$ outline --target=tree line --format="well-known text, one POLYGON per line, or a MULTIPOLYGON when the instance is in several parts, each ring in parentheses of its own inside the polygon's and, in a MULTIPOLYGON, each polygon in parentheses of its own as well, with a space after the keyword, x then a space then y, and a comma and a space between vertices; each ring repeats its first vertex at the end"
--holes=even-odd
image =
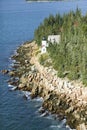
POLYGON ((57 35, 57 34, 61 36, 61 39, 59 44, 54 44, 50 43, 48 49, 49 54, 53 62, 52 62, 54 67, 58 72, 58 76, 63 77, 67 76, 69 79, 74 80, 80 79, 83 83, 87 85, 87 14, 83 16, 81 13, 81 9, 80 11, 77 7, 76 11, 71 11, 67 14, 65 14, 61 16, 60 14, 56 14, 55 16, 51 15, 49 17, 44 19, 43 23, 41 23, 39 27, 35 30, 35 32, 34 36, 36 41, 38 45, 41 45, 41 41, 44 35, 47 39, 48 35, 57 35))

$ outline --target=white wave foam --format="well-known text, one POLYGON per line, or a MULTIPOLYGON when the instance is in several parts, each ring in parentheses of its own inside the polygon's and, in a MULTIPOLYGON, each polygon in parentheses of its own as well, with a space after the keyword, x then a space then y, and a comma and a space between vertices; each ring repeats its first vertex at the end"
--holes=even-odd
POLYGON ((31 92, 27 91, 23 91, 23 92, 26 96, 30 96, 31 92))
POLYGON ((70 130, 77 130, 75 129, 71 129, 67 124, 66 127, 67 128, 70 130))
POLYGON ((59 130, 60 127, 61 129, 61 126, 59 125, 51 125, 50 128, 52 128, 54 130, 59 130))
POLYGON ((43 98, 42 97, 38 97, 34 99, 33 100, 33 101, 42 102, 43 102, 43 98))
POLYGON ((52 115, 48 114, 50 115, 46 117, 47 119, 52 120, 53 119, 52 115))
POLYGON ((8 87, 11 88, 14 86, 9 84, 8 87))
POLYGON ((23 97, 24 95, 26 99, 30 99, 30 95, 31 93, 27 91, 22 91, 23 93, 23 97))
POLYGON ((17 86, 8 85, 9 89, 12 91, 17 89, 17 86))
POLYGON ((62 120, 60 125, 62 126, 66 124, 66 119, 64 119, 62 120))
POLYGON ((16 90, 17 88, 17 86, 14 86, 9 84, 8 86, 10 90, 16 90))

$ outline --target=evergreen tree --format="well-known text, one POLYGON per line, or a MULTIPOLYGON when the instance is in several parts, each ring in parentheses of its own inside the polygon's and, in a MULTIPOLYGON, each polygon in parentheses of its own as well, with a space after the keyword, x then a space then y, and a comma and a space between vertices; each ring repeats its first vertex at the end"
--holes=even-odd
POLYGON ((84 16, 82 16, 81 12, 77 7, 76 12, 72 11, 69 12, 71 13, 65 14, 62 17, 60 14, 54 15, 56 16, 50 15, 47 19, 46 17, 42 24, 41 23, 37 30, 35 30, 35 39, 38 45, 41 45, 41 41, 44 35, 47 39, 48 35, 56 34, 55 35, 59 34, 61 35, 61 39, 60 44, 51 44, 51 42, 48 48, 48 51, 50 56, 53 61, 53 65, 56 70, 58 70, 58 74, 61 78, 62 77, 66 76, 72 80, 79 79, 83 81, 83 83, 87 84, 87 14, 84 16))

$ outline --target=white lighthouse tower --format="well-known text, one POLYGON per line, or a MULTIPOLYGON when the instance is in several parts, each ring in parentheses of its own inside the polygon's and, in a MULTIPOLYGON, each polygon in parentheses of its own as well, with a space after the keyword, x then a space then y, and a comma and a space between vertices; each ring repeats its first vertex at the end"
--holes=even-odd
POLYGON ((46 37, 43 37, 41 47, 41 51, 42 55, 44 53, 46 53, 47 42, 45 38, 46 37))

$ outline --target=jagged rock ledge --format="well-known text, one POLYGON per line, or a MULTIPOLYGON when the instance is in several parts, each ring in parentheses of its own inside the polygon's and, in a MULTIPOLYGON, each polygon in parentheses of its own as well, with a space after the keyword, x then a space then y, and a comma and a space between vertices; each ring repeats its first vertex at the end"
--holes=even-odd
POLYGON ((34 98, 38 96, 43 97, 43 99, 44 101, 42 106, 46 109, 50 111, 51 113, 58 114, 58 118, 59 117, 61 116, 62 118, 66 117, 67 121, 67 123, 71 128, 75 128, 77 130, 86 130, 87 128, 87 88, 82 85, 81 83, 73 81, 72 82, 67 79, 62 79, 58 77, 57 76, 57 72, 51 67, 53 66, 47 67, 45 67, 40 64, 38 60, 39 55, 38 52, 39 47, 38 49, 37 43, 36 45, 34 41, 30 43, 28 42, 18 48, 17 53, 16 55, 12 56, 12 60, 13 58, 16 62, 14 63, 13 70, 10 71, 9 74, 11 77, 10 81, 9 79, 9 84, 11 84, 17 86, 17 89, 31 91, 31 98, 34 98))

